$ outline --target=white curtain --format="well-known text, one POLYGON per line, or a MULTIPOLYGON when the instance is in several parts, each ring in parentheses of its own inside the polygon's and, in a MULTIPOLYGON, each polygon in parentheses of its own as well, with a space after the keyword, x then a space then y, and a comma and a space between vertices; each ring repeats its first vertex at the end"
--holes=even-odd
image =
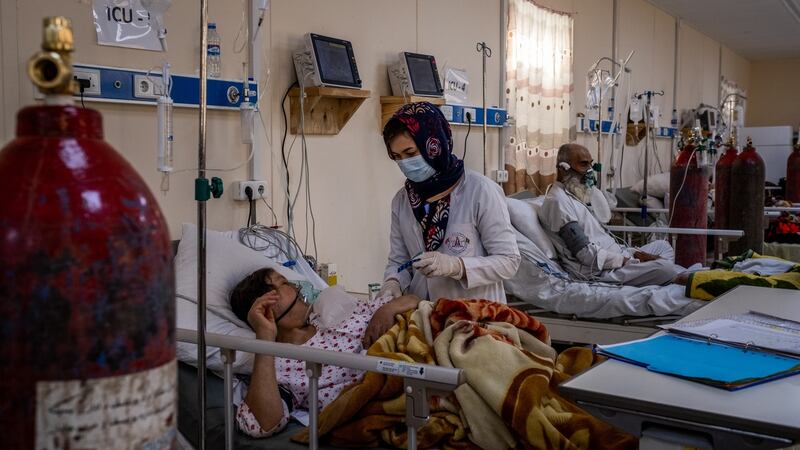
POLYGON ((528 0, 509 0, 506 66, 506 94, 509 113, 515 121, 505 146, 506 169, 509 173, 509 182, 505 184, 506 195, 527 189, 541 195, 555 178, 557 148, 563 144, 569 142, 571 122, 570 113, 570 95, 573 89, 572 80, 572 54, 573 18, 567 14, 540 7, 528 0))

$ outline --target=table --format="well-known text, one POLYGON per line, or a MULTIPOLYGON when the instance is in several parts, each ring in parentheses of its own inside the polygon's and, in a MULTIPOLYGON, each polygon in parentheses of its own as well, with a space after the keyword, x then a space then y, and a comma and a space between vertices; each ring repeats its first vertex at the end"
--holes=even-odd
MULTIPOLYGON (((800 374, 733 392, 649 371, 642 367, 613 360, 608 360, 559 385, 561 393, 597 417, 641 438, 640 449, 679 449, 686 445, 690 446, 721 449, 770 449, 787 447, 800 440, 800 374)), ((740 286, 680 320, 685 321, 714 318, 753 310, 789 319, 800 321, 800 291, 740 286)))

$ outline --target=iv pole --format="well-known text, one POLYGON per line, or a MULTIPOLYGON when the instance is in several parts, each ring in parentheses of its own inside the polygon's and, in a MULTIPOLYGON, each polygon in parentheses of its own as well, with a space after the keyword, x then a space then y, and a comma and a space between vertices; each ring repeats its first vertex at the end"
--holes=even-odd
POLYGON ((487 175, 486 160, 486 152, 487 148, 486 144, 487 130, 487 117, 488 115, 486 101, 486 59, 492 55, 492 50, 487 46, 485 42, 478 42, 476 46, 476 51, 482 54, 482 97, 483 119, 483 174, 487 175))
POLYGON ((643 181, 643 188, 640 200, 641 212, 644 225, 647 226, 647 206, 646 202, 648 193, 649 161, 649 140, 652 138, 650 126, 650 122, 651 114, 650 109, 652 96, 657 95, 664 96, 664 91, 662 90, 658 92, 650 91, 644 91, 642 94, 634 95, 639 99, 646 96, 645 111, 645 124, 646 130, 644 154, 645 158, 644 162, 645 166, 643 181))
POLYGON ((199 196, 197 190, 199 185, 204 183, 207 188, 207 182, 205 177, 207 125, 207 60, 206 55, 208 39, 207 31, 208 15, 208 0, 200 0, 200 39, 199 110, 198 171, 195 196, 197 201, 197 253, 197 272, 198 322, 197 326, 198 338, 198 399, 200 414, 199 423, 198 450, 205 450, 206 410, 206 342, 205 338, 206 322, 206 200, 199 196))

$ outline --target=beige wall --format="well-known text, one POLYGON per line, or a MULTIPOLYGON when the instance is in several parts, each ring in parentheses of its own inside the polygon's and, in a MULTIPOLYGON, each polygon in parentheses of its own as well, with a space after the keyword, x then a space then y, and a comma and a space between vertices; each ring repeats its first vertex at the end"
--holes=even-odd
MULTIPOLYGON (((436 54, 440 67, 464 67, 471 76, 469 102, 478 105, 481 101, 481 59, 474 46, 484 40, 495 52, 487 67, 487 103, 498 106, 500 62, 500 3, 480 0, 338 0, 334 2, 315 0, 273 0, 260 37, 263 47, 262 77, 270 70, 268 91, 261 104, 272 147, 265 150, 273 206, 285 226, 285 176, 281 163, 280 142, 282 123, 279 101, 295 77, 289 53, 299 46, 304 33, 313 32, 352 40, 364 85, 372 94, 337 137, 308 136, 312 204, 315 212, 319 261, 335 262, 348 289, 365 292, 367 283, 381 280, 388 250, 389 202, 404 180, 395 164, 387 158, 380 132, 380 95, 391 95, 385 66, 395 61, 400 50, 436 54)), ((162 53, 98 46, 91 21, 91 1, 2 0, 0 12, 3 111, 13 111, 33 101, 33 91, 24 73, 24 62, 40 45, 40 26, 42 15, 65 15, 73 20, 77 48, 75 62, 144 69, 161 63, 162 53)), ((160 193, 161 178, 154 168, 155 107, 93 103, 104 115, 106 139, 136 167, 155 194, 168 220, 173 237, 179 237, 181 222, 196 222, 193 181, 196 172, 186 171, 172 176, 168 193, 160 193)), ((170 52, 166 56, 177 74, 194 73, 198 64, 199 9, 196 2, 178 2, 167 14, 170 52)), ((239 118, 237 113, 210 111, 208 127, 208 167, 227 168, 241 164, 247 156, 245 147, 239 144, 239 118)), ((222 39, 223 78, 239 78, 244 54, 234 54, 233 41, 242 16, 239 2, 210 1, 210 19, 217 22, 222 39)), ((193 169, 197 159, 197 110, 177 109, 175 115, 175 167, 193 169)), ((227 195, 208 203, 208 224, 213 229, 233 229, 245 224, 248 208, 227 195)), ((466 160, 469 167, 482 171, 481 129, 472 127, 466 160)), ((298 241, 305 246, 304 200, 298 201, 295 212, 298 241)), ((497 167, 497 130, 489 130, 487 167, 497 167)), ((13 114, 0 115, 0 142, 13 138, 13 114)), ((228 189, 234 181, 248 178, 246 167, 221 174, 228 189)), ((291 155, 292 192, 299 175, 299 139, 291 155)), ((466 127, 454 127, 455 148, 459 155, 463 152, 466 127)), ((259 204, 259 217, 266 223, 268 212, 259 204)))
POLYGON ((800 122, 800 58, 796 59, 790 59, 755 61, 752 66, 751 78, 752 86, 749 92, 749 97, 747 121, 749 126, 768 126, 791 125, 796 131, 800 122))
MULTIPOLYGON (((261 75, 271 74, 261 106, 266 127, 265 169, 269 176, 271 202, 285 225, 285 175, 281 164, 280 143, 282 123, 279 100, 295 77, 289 54, 300 44, 302 35, 310 31, 352 40, 365 88, 373 91, 342 132, 336 137, 308 136, 312 201, 315 212, 319 260, 337 263, 345 284, 350 290, 365 292, 367 282, 380 280, 388 249, 389 201, 404 180, 393 162, 387 159, 379 130, 379 96, 391 93, 385 68, 402 49, 436 54, 441 69, 448 66, 465 68, 471 76, 469 103, 480 104, 481 60, 474 43, 484 40, 495 52, 487 67, 487 101, 491 106, 499 104, 500 48, 500 0, 273 0, 259 39, 263 47, 261 75)), ((4 0, 0 4, 0 128, 0 141, 12 139, 15 118, 11 112, 33 101, 33 91, 24 73, 24 62, 39 46, 41 16, 59 14, 73 18, 77 47, 76 62, 143 69, 159 64, 165 55, 161 53, 98 46, 92 25, 90 1, 4 0)), ((173 237, 178 237, 181 222, 196 222, 191 170, 173 175, 168 193, 160 193, 161 177, 154 169, 154 107, 92 104, 104 114, 106 139, 134 165, 155 193, 168 220, 173 237)), ((635 48, 633 90, 663 89, 666 95, 655 100, 663 112, 663 122, 669 122, 672 100, 675 19, 642 0, 619 0, 619 55, 635 48)), ((688 107, 717 100, 719 73, 749 87, 749 62, 688 26, 681 26, 677 106, 688 107)), ((598 56, 612 53, 612 0, 540 0, 547 6, 575 13, 573 113, 584 111, 585 72, 598 56)), ((198 64, 199 10, 196 2, 177 2, 167 15, 170 52, 166 55, 176 74, 194 73, 198 64)), ((237 113, 209 111, 208 168, 237 167, 247 157, 245 147, 239 145, 239 119, 237 113)), ((210 17, 218 23, 222 39, 223 77, 239 77, 243 55, 233 53, 233 41, 241 19, 240 2, 210 1, 210 17)), ((175 110, 175 166, 182 169, 193 169, 197 152, 197 113, 192 109, 175 110)), ((233 229, 245 224, 247 208, 226 194, 223 199, 208 202, 209 227, 216 229, 233 229)), ((482 171, 481 129, 473 127, 466 159, 468 167, 482 171)), ((625 185, 636 181, 635 165, 640 149, 626 150, 625 185)), ((497 130, 489 130, 487 164, 489 171, 497 166, 497 130)), ((297 235, 302 246, 305 242, 304 202, 300 200, 295 210, 297 235)), ((299 141, 291 154, 292 188, 299 176, 299 141)), ((246 167, 221 174, 227 185, 247 177, 246 167)), ((454 127, 455 149, 461 155, 466 128, 454 127)), ((669 165, 669 140, 658 140, 663 163, 669 165)), ((580 135, 579 140, 594 150, 591 137, 580 135)), ((259 204, 259 217, 266 221, 267 211, 259 204)))
MULTIPOLYGON (((684 23, 678 22, 677 89, 675 93, 675 32, 677 19, 643 0, 618 0, 618 58, 624 58, 632 50, 636 50, 629 65, 632 70, 631 93, 647 90, 664 91, 664 96, 653 97, 652 104, 660 109, 660 125, 669 126, 674 96, 677 109, 695 108, 700 103, 716 104, 718 100, 720 76, 736 81, 747 89, 749 85, 750 63, 729 49, 684 23)), ((612 43, 612 20, 613 0, 562 0, 560 9, 576 12, 574 26, 574 77, 575 87, 573 104, 575 113, 585 112, 586 71, 600 55, 610 56, 612 43)), ((639 180, 642 172, 644 142, 636 146, 624 148, 624 167, 616 172, 622 172, 622 185, 627 186, 639 180)), ((659 138, 656 141, 657 155, 663 169, 668 171, 672 156, 672 140, 659 138)), ((597 156, 597 136, 578 133, 578 142, 588 147, 597 156)), ((611 156, 610 139, 603 138, 604 151, 603 168, 608 171, 611 156)), ((624 82, 618 92, 618 101, 628 90, 624 82)), ((614 158, 619 161, 619 151, 614 158)))

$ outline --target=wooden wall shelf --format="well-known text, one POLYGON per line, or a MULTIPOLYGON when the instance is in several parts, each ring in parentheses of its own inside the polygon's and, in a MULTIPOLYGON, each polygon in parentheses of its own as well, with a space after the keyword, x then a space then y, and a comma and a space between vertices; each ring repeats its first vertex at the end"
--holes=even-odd
POLYGON ((444 98, 427 97, 419 96, 408 96, 404 97, 400 96, 380 96, 381 110, 381 118, 380 127, 382 132, 385 125, 388 121, 399 108, 405 104, 425 101, 437 105, 441 105, 445 104, 444 98))
MULTIPOLYGON (((305 87, 306 99, 303 106, 305 115, 304 121, 305 135, 335 135, 339 133, 366 98, 370 97, 370 91, 344 88, 326 87, 305 87)), ((300 87, 295 87, 289 92, 290 102, 290 130, 292 134, 300 134, 300 87)))

